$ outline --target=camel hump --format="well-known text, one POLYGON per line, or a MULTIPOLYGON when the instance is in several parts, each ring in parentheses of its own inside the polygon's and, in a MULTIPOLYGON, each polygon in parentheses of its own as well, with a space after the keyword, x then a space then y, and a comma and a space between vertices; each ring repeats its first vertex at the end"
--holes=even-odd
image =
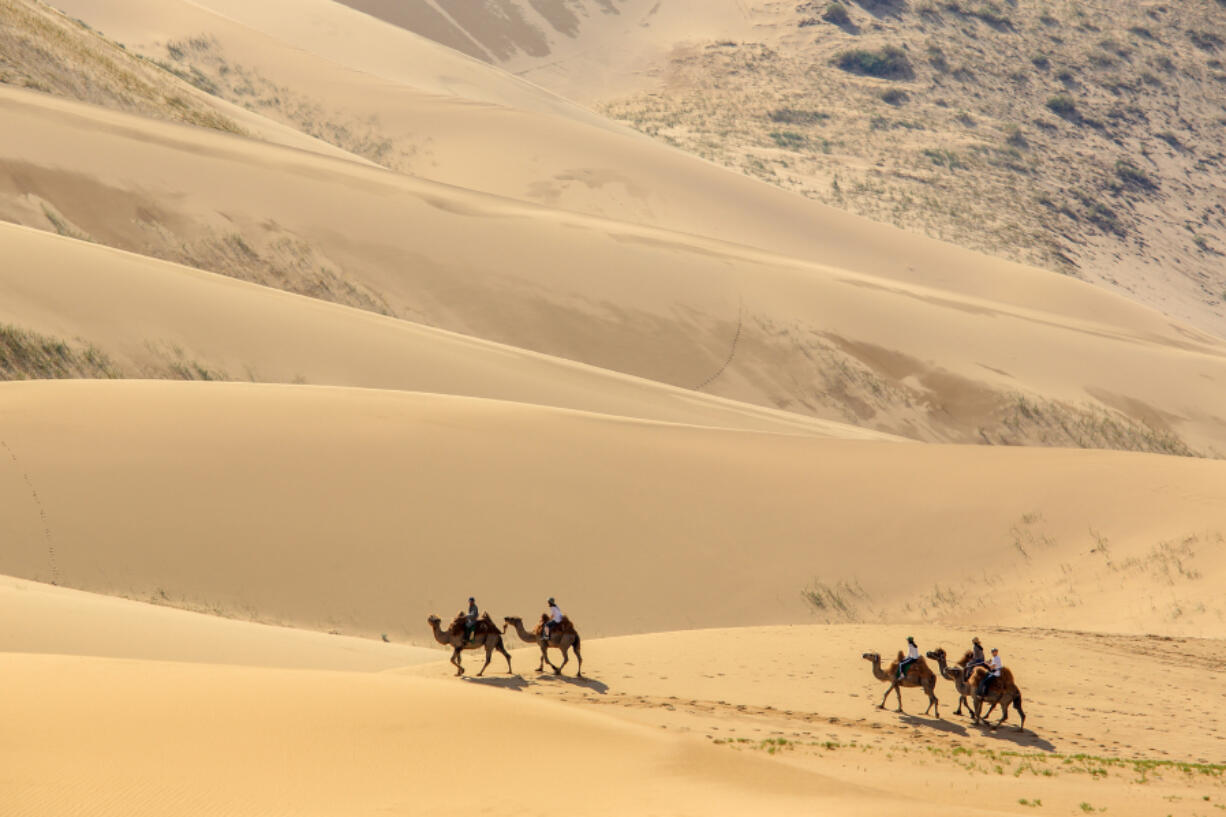
POLYGON ((1000 677, 1000 682, 1006 686, 1011 686, 1015 685, 1013 675, 1010 669, 1006 667, 1002 667, 1000 677))
POLYGON ((962 658, 958 663, 965 665, 969 664, 973 657, 972 651, 967 650, 962 658))
POLYGON ((904 659, 904 654, 902 650, 899 650, 897 654, 896 662, 901 663, 904 659))

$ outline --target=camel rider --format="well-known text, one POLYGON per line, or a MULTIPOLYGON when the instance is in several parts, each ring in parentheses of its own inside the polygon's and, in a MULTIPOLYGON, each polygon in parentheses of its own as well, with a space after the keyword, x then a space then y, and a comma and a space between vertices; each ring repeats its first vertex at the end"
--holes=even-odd
POLYGON ((991 649, 991 659, 987 662, 988 672, 980 683, 977 695, 981 697, 985 696, 988 688, 993 680, 1000 677, 1003 666, 1003 662, 996 647, 991 649))
POLYGON ((907 655, 899 665, 898 672, 898 679, 904 678, 907 670, 912 663, 919 659, 919 651, 913 636, 907 636, 908 650, 907 655))
POLYGON ((975 636, 972 640, 972 653, 970 661, 965 665, 963 679, 968 678, 975 667, 980 666, 986 666, 986 662, 983 649, 979 638, 975 636))
POLYGON ((563 615, 554 598, 550 597, 547 601, 548 609, 548 617, 542 632, 543 640, 547 641, 550 639, 553 628, 562 622, 563 615))
POLYGON ((470 641, 473 639, 476 625, 479 616, 479 612, 474 597, 468 597, 468 609, 465 618, 465 640, 470 641))

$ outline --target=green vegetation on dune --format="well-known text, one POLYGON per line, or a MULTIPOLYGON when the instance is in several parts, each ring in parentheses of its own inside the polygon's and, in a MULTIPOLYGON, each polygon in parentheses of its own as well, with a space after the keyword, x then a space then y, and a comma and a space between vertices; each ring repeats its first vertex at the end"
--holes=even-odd
POLYGON ((244 131, 210 101, 200 97, 179 78, 150 63, 80 21, 73 20, 43 4, 24 0, 0 1, 0 84, 24 88, 151 117, 239 134, 244 131))
POLYGON ((1180 317, 1219 335, 1226 334, 1226 268, 1219 259, 1226 242, 1226 212, 1221 206, 1226 169, 1226 23, 1219 0, 1126 7, 1103 0, 1028 5, 977 0, 916 0, 910 3, 828 3, 812 0, 797 5, 790 24, 775 17, 759 26, 763 40, 713 46, 672 59, 667 86, 604 103, 602 112, 697 155, 830 205, 983 252, 1094 280, 1117 281, 1122 260, 1139 278, 1116 284, 1139 292, 1150 288, 1144 276, 1163 274, 1163 289, 1175 287, 1187 305, 1180 317))
POLYGON ((0 324, 0 380, 87 378, 115 378, 123 376, 106 354, 93 345, 73 343, 6 324, 0 324))

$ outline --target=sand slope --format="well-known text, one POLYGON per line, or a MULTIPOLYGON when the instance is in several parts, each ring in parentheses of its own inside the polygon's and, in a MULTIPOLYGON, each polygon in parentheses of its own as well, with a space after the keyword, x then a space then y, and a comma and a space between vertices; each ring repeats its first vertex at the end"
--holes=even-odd
POLYGON ((721 242, 584 217, 451 188, 359 165, 228 136, 141 120, 26 93, 3 91, 0 96, 11 124, 0 143, 2 207, 11 219, 41 223, 40 201, 53 201, 70 223, 101 242, 197 263, 217 262, 224 271, 520 347, 676 385, 926 439, 1092 445, 1209 452, 1226 448, 1226 423, 1214 408, 1226 370, 1223 344, 1126 301, 1058 276, 975 258, 976 267, 940 266, 971 255, 936 245, 927 263, 950 273, 941 288, 889 280, 889 243, 848 237, 846 246, 883 254, 852 269, 820 266, 721 242), (1102 433, 1103 412, 1132 423, 1120 433, 1102 433), (1039 416, 1018 399, 1036 399, 1039 416))
POLYGON ((337 635, 275 627, 218 617, 214 611, 192 612, 165 606, 165 600, 155 593, 147 603, 94 594, 8 577, 0 577, 0 653, 37 653, 272 667, 364 671, 388 669, 438 659, 437 651, 337 635))
POLYGON ((4 452, 0 479, 21 510, 6 517, 1 570, 6 574, 200 609, 215 609, 258 620, 429 643, 426 614, 451 615, 471 593, 494 615, 533 616, 547 594, 565 599, 591 636, 663 629, 810 621, 815 614, 840 620, 954 619, 973 614, 994 622, 1097 627, 1138 632, 1219 632, 1224 612, 1214 588, 1222 572, 1226 473, 1221 462, 1117 453, 857 442, 684 427, 475 399, 364 390, 244 384, 68 381, 6 384, 0 389, 4 452), (806 590, 823 603, 819 610, 801 595, 806 590))
POLYGON ((51 337, 88 343, 104 355, 119 375, 130 377, 205 376, 216 378, 399 389, 500 399, 670 422, 796 433, 832 434, 866 439, 887 437, 868 430, 731 401, 300 296, 140 256, 10 225, 0 225, 0 245, 11 262, 0 270, 0 321, 51 337))
POLYGON ((579 814, 614 815, 643 811, 684 815, 739 814, 765 807, 778 814, 812 814, 814 807, 838 814, 938 814, 935 808, 755 758, 736 757, 725 750, 650 729, 491 689, 387 676, 245 669, 2 654, 0 665, 13 682, 0 708, 16 741, 6 742, 3 753, 7 782, 2 795, 7 813, 22 816, 86 809, 97 815, 212 814, 464 814, 491 807, 501 814, 537 814, 542 804, 542 776, 558 781, 549 797, 579 814))

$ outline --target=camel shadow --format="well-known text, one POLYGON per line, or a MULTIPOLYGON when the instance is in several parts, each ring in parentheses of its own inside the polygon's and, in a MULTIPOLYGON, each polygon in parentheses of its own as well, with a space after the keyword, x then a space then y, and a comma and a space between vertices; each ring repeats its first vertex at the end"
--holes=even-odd
POLYGON ((467 675, 461 676, 461 680, 474 684, 518 691, 523 691, 531 683, 521 675, 516 674, 510 677, 505 676, 501 677, 496 676, 486 677, 469 676, 467 675))
POLYGON ((548 671, 538 674, 535 682, 545 684, 563 684, 585 688, 602 695, 607 694, 609 690, 608 685, 591 677, 583 677, 579 678, 565 675, 556 675, 548 671))
POLYGON ((922 718, 914 715, 904 713, 899 716, 899 720, 908 725, 927 728, 963 737, 967 736, 968 732, 966 728, 956 723, 942 719, 931 719, 926 717, 922 718))
POLYGON ((986 726, 977 727, 985 737, 1009 742, 1019 746, 1046 752, 1054 752, 1056 747, 1049 741, 1040 737, 1035 733, 1030 731, 1018 732, 1015 727, 1006 725, 994 730, 986 726))

